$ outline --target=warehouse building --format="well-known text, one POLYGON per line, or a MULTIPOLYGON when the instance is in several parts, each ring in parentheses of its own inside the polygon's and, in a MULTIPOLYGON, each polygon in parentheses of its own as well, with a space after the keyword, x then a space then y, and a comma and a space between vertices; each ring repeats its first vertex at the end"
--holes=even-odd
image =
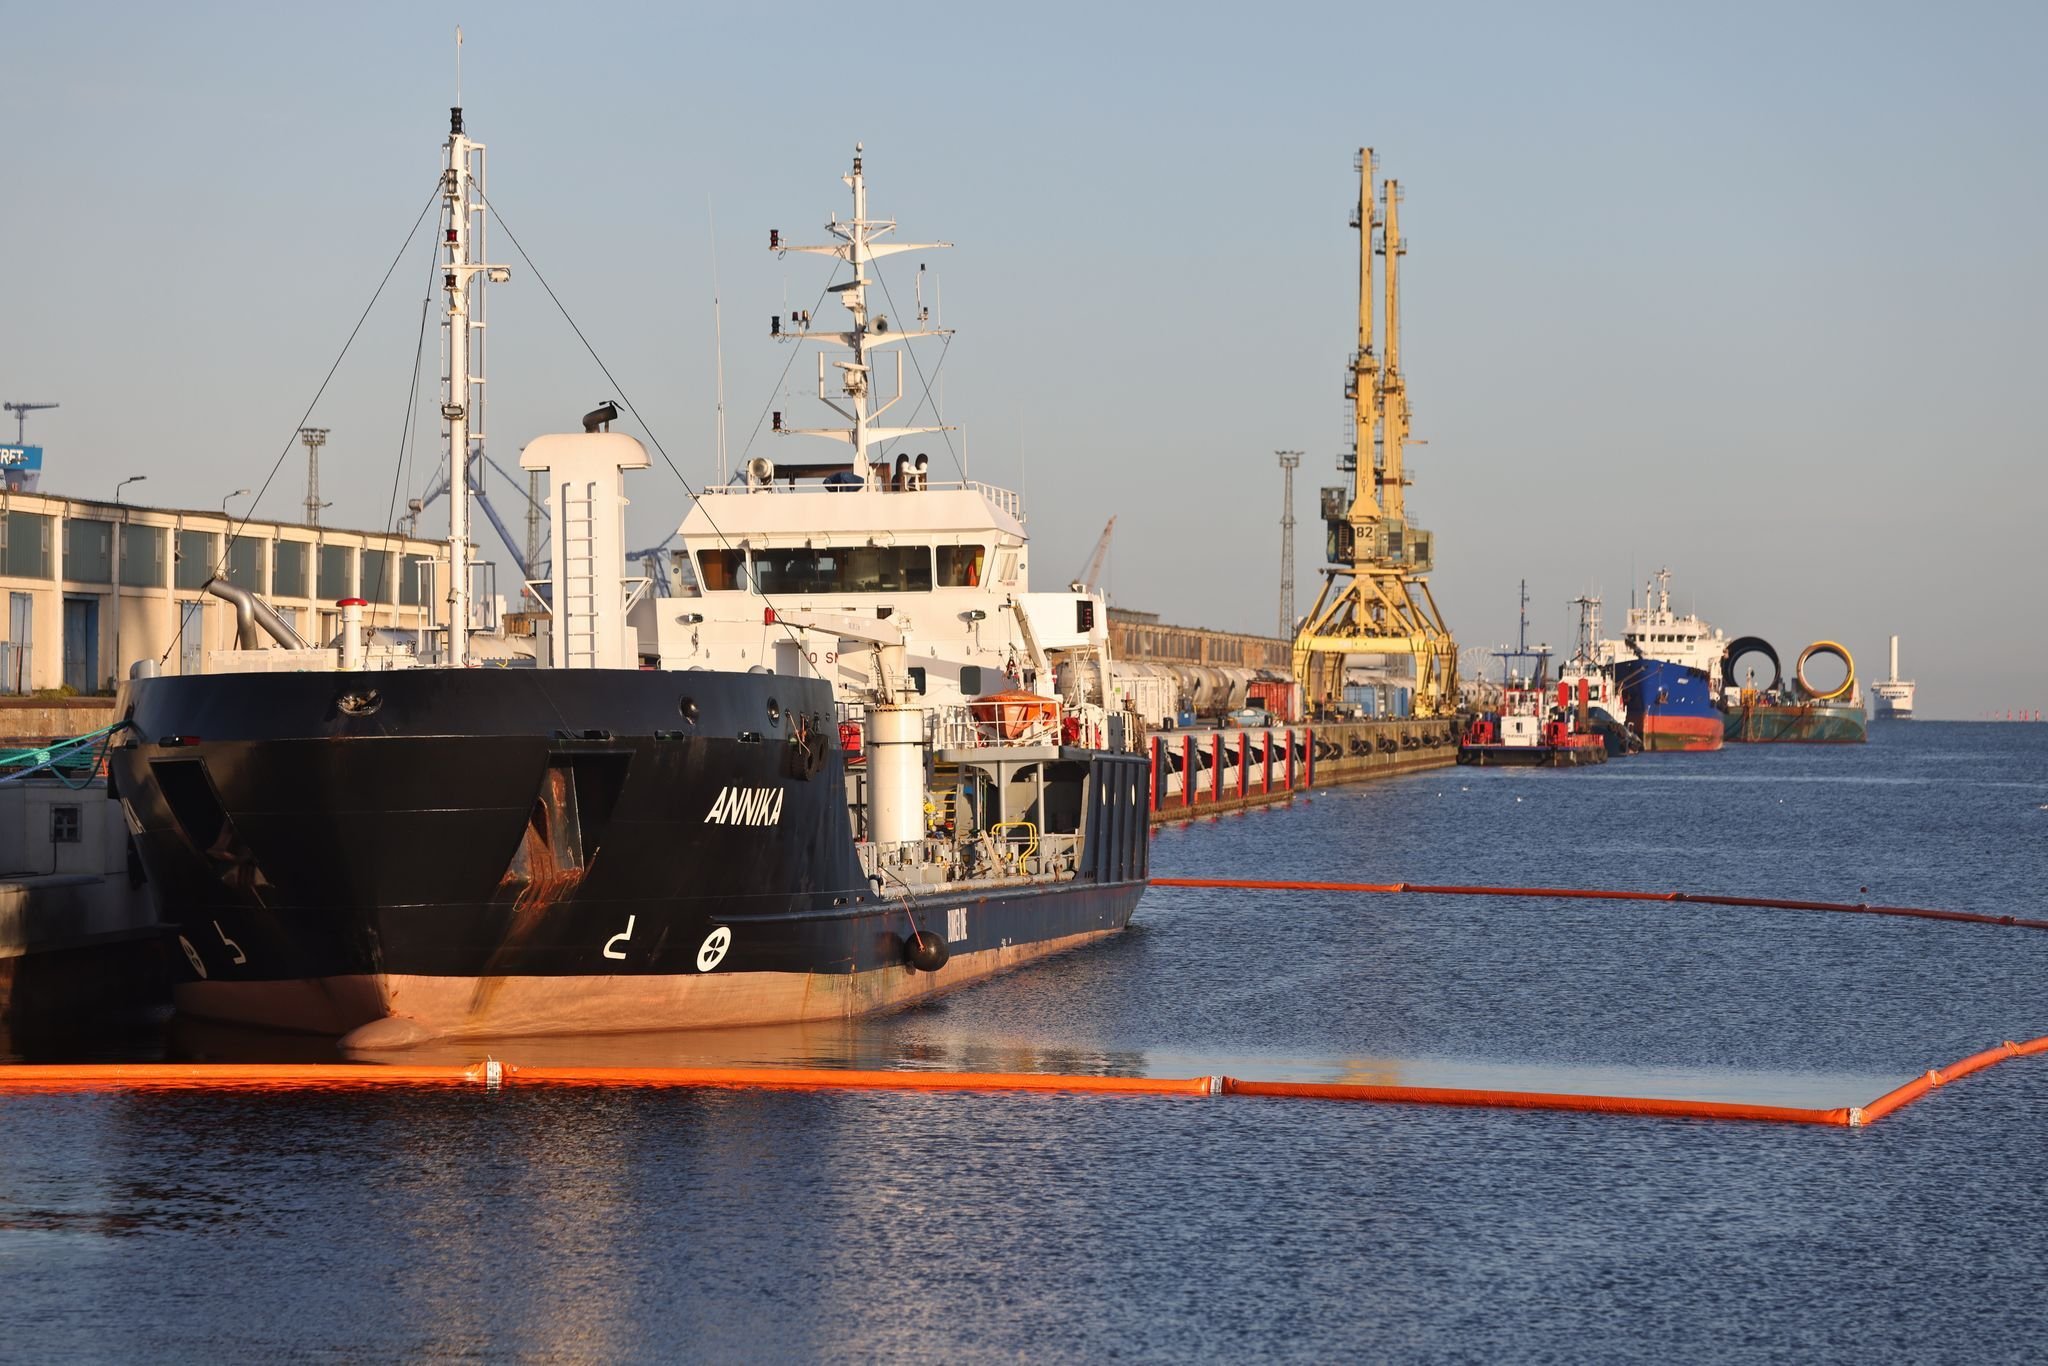
POLYGON ((201 590, 215 573, 264 597, 306 639, 323 644, 339 631, 339 599, 362 598, 366 624, 425 632, 446 619, 443 544, 402 535, 259 521, 240 523, 220 510, 168 510, 0 488, 0 591, 6 599, 5 640, 0 642, 0 692, 22 694, 67 687, 82 694, 110 691, 136 660, 158 661, 164 674, 201 673, 206 651, 235 647, 234 608, 201 590))

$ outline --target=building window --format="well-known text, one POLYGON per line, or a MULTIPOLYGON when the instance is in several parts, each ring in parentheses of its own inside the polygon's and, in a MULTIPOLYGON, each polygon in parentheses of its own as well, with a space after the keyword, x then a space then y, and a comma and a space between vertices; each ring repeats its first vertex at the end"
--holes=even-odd
POLYGON ((357 595, 372 603, 387 604, 393 600, 395 586, 391 580, 392 553, 385 550, 366 550, 362 552, 361 585, 357 595))
POLYGON ((28 592, 14 591, 9 594, 8 638, 0 647, 0 692, 17 694, 29 692, 33 686, 32 653, 34 595, 28 592))
POLYGON ((194 600, 179 603, 180 623, 178 642, 181 674, 187 676, 196 675, 203 671, 204 638, 206 618, 203 602, 194 600))
POLYGON ((234 584, 258 593, 264 592, 263 571, 264 541, 245 537, 236 537, 231 542, 227 560, 227 578, 234 584))
POLYGON ((352 583, 353 575, 353 551, 350 546, 324 545, 319 548, 318 565, 318 597, 332 602, 355 595, 352 583))
POLYGON ((147 587, 162 587, 164 578, 164 530, 159 527, 127 523, 120 526, 121 548, 120 581, 124 586, 147 587))
POLYGON ((195 590, 203 588, 206 582, 215 574, 217 566, 217 539, 211 532, 182 530, 178 532, 176 545, 175 586, 180 589, 195 590))
POLYGON ((9 511, 5 520, 5 538, 4 571, 8 576, 48 579, 51 567, 51 520, 47 515, 18 511, 9 511))
POLYGON ((54 844, 75 844, 81 842, 81 821, 82 807, 75 805, 56 805, 51 808, 51 839, 54 844))
POLYGON ((272 596, 302 598, 307 595, 308 544, 281 540, 273 544, 272 577, 272 596))
POLYGON ((87 519, 67 519, 64 524, 64 577, 68 580, 87 583, 112 583, 112 522, 87 519))

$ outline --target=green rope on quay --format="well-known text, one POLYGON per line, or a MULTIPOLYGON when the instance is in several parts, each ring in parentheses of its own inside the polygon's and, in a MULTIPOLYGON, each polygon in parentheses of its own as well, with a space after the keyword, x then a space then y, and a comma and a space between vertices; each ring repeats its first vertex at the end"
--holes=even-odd
POLYGON ((28 765, 15 771, 0 771, 0 782, 17 781, 46 771, 72 790, 81 790, 94 780, 112 734, 131 725, 125 719, 102 728, 44 746, 0 752, 0 770, 15 770, 17 765, 28 765), (67 769, 79 776, 75 782, 67 769))

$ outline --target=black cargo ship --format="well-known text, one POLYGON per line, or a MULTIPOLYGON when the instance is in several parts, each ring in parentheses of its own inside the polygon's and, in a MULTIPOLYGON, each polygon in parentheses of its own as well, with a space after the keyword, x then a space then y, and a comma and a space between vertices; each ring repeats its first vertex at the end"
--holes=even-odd
MULTIPOLYGON (((236 606, 240 649, 216 654, 198 676, 130 678, 118 702, 126 726, 109 754, 110 794, 124 803, 140 864, 188 972, 174 992, 179 1009, 207 1018, 333 1034, 364 1048, 442 1037, 629 1031, 841 1018, 893 1007, 1125 927, 1147 879, 1148 765, 1100 703, 1004 692, 992 711, 973 688, 926 701, 926 667, 909 665, 907 613, 834 614, 781 624, 766 591, 699 596, 685 615, 625 574, 623 473, 650 463, 605 405, 575 435, 539 437, 522 449, 521 467, 548 473, 551 568, 532 636, 476 651, 465 477, 452 480, 443 616, 411 644, 365 630, 360 600, 343 599, 332 639, 308 643, 251 591, 215 579, 206 588, 236 606), (688 667, 697 638, 718 612, 774 638, 786 670, 688 667), (839 697, 811 663, 822 652, 870 662, 859 698, 839 697)), ((443 181, 447 469, 474 470, 471 422, 484 393, 472 346, 477 288, 509 272, 471 259, 483 218, 479 146, 466 138, 454 110, 443 181)), ((889 250, 868 240, 894 229, 859 212, 832 225, 856 282, 839 290, 852 330, 826 336, 856 357, 846 376, 853 458, 819 471, 862 488, 830 498, 840 516, 871 506, 885 537, 901 513, 868 449, 892 435, 871 423, 864 351, 902 338, 865 314, 863 262, 889 250)), ((980 640, 980 609, 961 615, 963 637, 980 640)), ((1023 619, 1015 593, 989 605, 1023 619)), ((848 182, 863 205, 859 159, 848 182)), ((983 675, 953 662, 954 681, 983 675)))
POLYGON ((1139 756, 1063 749, 1046 777, 1084 790, 1078 871, 1063 880, 1021 877, 908 895, 867 875, 854 839, 843 750, 819 743, 834 708, 825 683, 786 677, 628 670, 422 669, 374 673, 253 673, 130 681, 122 705, 133 728, 109 756, 110 786, 128 811, 142 865, 189 973, 176 992, 179 1009, 204 1017, 342 1035, 363 1046, 432 1036, 635 1030, 828 1018, 886 1009, 1125 927, 1147 877, 1146 761, 1139 756))

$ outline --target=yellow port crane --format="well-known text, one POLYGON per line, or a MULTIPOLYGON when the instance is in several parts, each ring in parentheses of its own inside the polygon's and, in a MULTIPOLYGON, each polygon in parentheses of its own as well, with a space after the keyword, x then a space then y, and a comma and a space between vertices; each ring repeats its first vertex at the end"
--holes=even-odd
POLYGON ((1404 451, 1411 425, 1399 354, 1398 261, 1405 252, 1398 226, 1399 187, 1391 178, 1383 186, 1384 230, 1375 209, 1373 152, 1369 147, 1358 153, 1359 206, 1352 224, 1359 232, 1358 343, 1347 374, 1345 395, 1353 401, 1353 446, 1340 465, 1352 475, 1349 485, 1321 489, 1321 507, 1327 530, 1324 581, 1314 607, 1301 624, 1293 646, 1294 673, 1311 703, 1341 697, 1346 656, 1410 656, 1415 664, 1412 714, 1423 717, 1447 716, 1457 711, 1456 644, 1431 594, 1426 575, 1433 566, 1433 535, 1406 521, 1404 451), (1384 360, 1374 351, 1374 253, 1386 258, 1384 360))

